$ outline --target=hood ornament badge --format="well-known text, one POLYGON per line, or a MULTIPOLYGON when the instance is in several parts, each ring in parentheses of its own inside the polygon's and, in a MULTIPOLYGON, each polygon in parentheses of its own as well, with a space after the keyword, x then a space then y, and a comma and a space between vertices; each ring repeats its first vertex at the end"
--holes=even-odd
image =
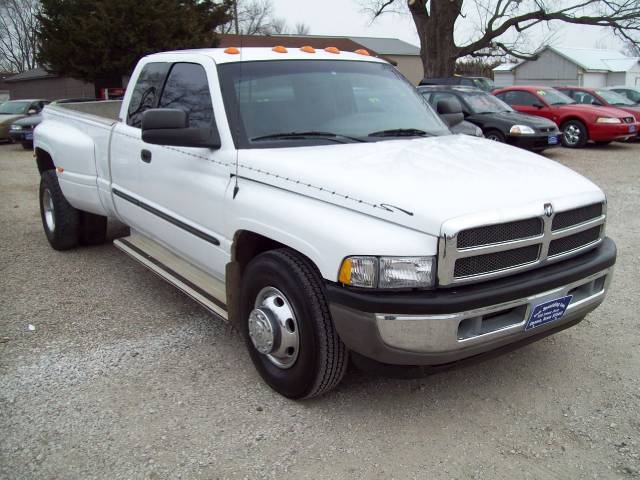
POLYGON ((544 206, 544 212, 547 217, 551 217, 553 215, 554 211, 553 207, 551 203, 545 203, 544 206))

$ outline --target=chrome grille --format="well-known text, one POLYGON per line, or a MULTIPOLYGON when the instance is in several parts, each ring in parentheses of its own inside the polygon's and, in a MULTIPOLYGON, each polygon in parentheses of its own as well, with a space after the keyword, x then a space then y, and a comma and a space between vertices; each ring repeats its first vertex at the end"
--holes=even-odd
POLYGON ((443 226, 443 235, 440 240, 438 268, 438 281, 441 286, 477 282, 511 274, 541 266, 547 263, 569 258, 596 246, 603 239, 606 208, 605 203, 597 203, 546 215, 541 210, 538 216, 496 224, 470 225, 459 219, 454 220, 450 223, 463 228, 448 227, 446 222, 443 226))
POLYGON ((525 238, 530 238, 542 234, 543 230, 543 221, 539 218, 533 218, 524 220, 463 230, 458 234, 457 243, 457 248, 468 248, 483 245, 487 245, 525 238))
POLYGON ((571 226, 580 224, 601 216, 603 212, 603 203, 598 203, 563 212, 557 213, 554 218, 552 224, 552 230, 554 231, 566 228, 571 226))
POLYGON ((597 241, 600 237, 601 225, 579 233, 551 241, 549 247, 548 256, 550 257, 562 254, 585 246, 597 241))
POLYGON ((458 278, 499 271, 516 266, 523 265, 537 261, 539 257, 540 245, 533 245, 529 246, 510 250, 462 258, 455 261, 454 277, 458 278))

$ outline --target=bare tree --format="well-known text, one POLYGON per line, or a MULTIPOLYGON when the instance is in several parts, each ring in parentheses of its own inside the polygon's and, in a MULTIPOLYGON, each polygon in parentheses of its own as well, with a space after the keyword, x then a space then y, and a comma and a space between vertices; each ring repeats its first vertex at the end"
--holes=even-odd
POLYGON ((310 29, 309 25, 303 22, 297 22, 295 26, 295 33, 298 35, 309 35, 310 31, 310 29))
POLYGON ((628 41, 626 41, 623 48, 622 53, 629 56, 634 57, 640 57, 640 46, 636 43, 628 41))
POLYGON ((280 33, 286 33, 287 27, 285 19, 274 16, 274 9, 272 0, 236 0, 233 4, 233 14, 234 18, 229 22, 220 28, 220 33, 232 33, 248 35, 262 35, 280 33))
POLYGON ((265 33, 270 34, 286 34, 288 31, 288 26, 285 18, 279 17, 275 17, 271 19, 270 24, 267 28, 265 33))
POLYGON ((36 54, 37 41, 36 36, 38 22, 37 17, 40 7, 39 0, 0 0, 0 70, 19 73, 37 67, 36 54))
POLYGON ((609 27, 621 38, 635 45, 639 45, 640 23, 640 0, 446 0, 365 0, 365 8, 374 19, 388 12, 408 11, 414 21, 420 41, 422 62, 426 76, 448 76, 454 73, 456 60, 463 57, 487 57, 510 56, 520 59, 534 59, 536 49, 526 48, 525 34, 531 29, 563 23, 609 27), (456 42, 454 36, 457 19, 474 17, 479 19, 475 34, 460 46, 456 42))

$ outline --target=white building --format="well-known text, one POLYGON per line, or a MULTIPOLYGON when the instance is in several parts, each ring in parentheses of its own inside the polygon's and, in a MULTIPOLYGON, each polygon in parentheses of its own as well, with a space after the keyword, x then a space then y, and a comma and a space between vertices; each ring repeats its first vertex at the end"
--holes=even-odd
POLYGON ((640 57, 628 57, 617 51, 611 50, 546 46, 540 51, 537 60, 528 60, 513 64, 503 64, 493 69, 496 86, 523 85, 542 85, 557 86, 568 85, 589 87, 593 88, 616 85, 640 86, 640 57))

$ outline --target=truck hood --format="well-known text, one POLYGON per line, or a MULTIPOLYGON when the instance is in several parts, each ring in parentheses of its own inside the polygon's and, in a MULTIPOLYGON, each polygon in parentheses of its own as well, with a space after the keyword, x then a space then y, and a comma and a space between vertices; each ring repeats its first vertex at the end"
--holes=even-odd
POLYGON ((239 159, 240 193, 246 179, 259 182, 337 205, 433 235, 440 235, 443 223, 448 220, 469 217, 481 217, 484 223, 494 223, 543 214, 545 203, 551 202, 557 212, 591 202, 604 200, 604 194, 596 185, 570 169, 536 154, 485 139, 461 135, 450 135, 441 137, 393 140, 370 143, 283 148, 241 150, 239 159))

